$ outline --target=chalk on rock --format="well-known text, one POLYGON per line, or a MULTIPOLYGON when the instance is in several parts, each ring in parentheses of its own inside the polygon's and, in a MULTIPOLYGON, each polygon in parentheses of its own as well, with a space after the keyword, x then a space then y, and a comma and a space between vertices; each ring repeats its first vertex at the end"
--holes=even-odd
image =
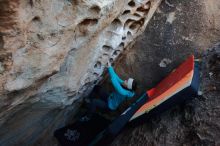
POLYGON ((165 58, 163 60, 162 59, 159 65, 159 66, 164 68, 168 66, 167 65, 171 63, 173 61, 169 60, 171 59, 165 58))

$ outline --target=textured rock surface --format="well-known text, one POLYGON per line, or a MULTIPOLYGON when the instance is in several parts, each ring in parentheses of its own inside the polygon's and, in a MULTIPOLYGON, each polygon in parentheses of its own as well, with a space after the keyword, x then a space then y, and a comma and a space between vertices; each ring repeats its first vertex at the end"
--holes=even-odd
POLYGON ((118 64, 116 64, 117 72, 124 78, 131 76, 135 77, 139 83, 140 92, 141 92, 154 86, 170 72, 175 68, 191 54, 195 54, 197 59, 203 59, 204 64, 202 68, 201 88, 203 92, 203 95, 179 106, 176 106, 166 112, 145 121, 146 123, 135 128, 127 128, 119 135, 112 145, 122 146, 123 145, 131 146, 135 145, 142 146, 201 146, 216 146, 220 145, 219 137, 220 137, 220 105, 220 79, 219 75, 220 71, 220 45, 215 46, 216 42, 220 42, 220 2, 217 0, 212 0, 208 1, 204 0, 166 0, 168 1, 163 1, 151 21, 148 25, 146 31, 138 38, 136 42, 126 54, 120 59, 118 64), (165 67, 161 67, 160 64, 165 58, 172 61, 165 67), (208 49, 206 48, 214 48, 207 51, 203 51, 208 49))
POLYGON ((126 47, 131 42, 143 31, 155 11, 161 0, 79 0, 1 0, 0 3, 0 99, 0 145, 31 145, 35 144, 44 145, 53 145, 52 133, 56 127, 64 125, 73 114, 74 108, 77 109, 77 104, 71 106, 74 101, 88 92, 91 87, 100 79, 104 68, 103 67, 108 60, 113 61, 126 47))

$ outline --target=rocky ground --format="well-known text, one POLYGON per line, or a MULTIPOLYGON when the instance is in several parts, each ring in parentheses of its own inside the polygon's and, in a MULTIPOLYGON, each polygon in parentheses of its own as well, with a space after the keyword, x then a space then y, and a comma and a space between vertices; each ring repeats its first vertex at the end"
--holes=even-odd
MULTIPOLYGON (((197 59, 201 59, 203 63, 201 67, 201 87, 202 95, 175 107, 150 119, 146 123, 135 128, 126 128, 116 139, 112 144, 117 146, 128 145, 148 146, 155 145, 185 145, 183 146, 200 145, 209 146, 220 145, 220 123, 220 85, 220 46, 216 43, 220 41, 220 16, 219 9, 220 3, 216 0, 205 1, 195 0, 164 0, 151 21, 143 35, 139 37, 137 41, 118 61, 116 68, 117 72, 124 78, 131 76, 135 77, 139 83, 139 92, 149 89, 155 85, 183 61, 191 54, 195 55, 197 59)), ((110 83, 107 80, 106 84, 110 83)))

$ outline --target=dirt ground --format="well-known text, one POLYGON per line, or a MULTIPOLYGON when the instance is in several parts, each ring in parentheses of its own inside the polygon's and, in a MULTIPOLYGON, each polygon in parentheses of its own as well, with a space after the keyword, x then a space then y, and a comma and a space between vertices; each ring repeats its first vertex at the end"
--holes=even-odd
MULTIPOLYGON (((136 42, 119 60, 115 67, 117 72, 122 78, 133 77, 139 82, 139 88, 138 92, 141 93, 154 86, 167 75, 190 55, 194 54, 197 59, 201 59, 204 63, 201 67, 201 90, 202 95, 175 107, 154 117, 146 122, 146 123, 135 128, 126 128, 115 140, 112 144, 117 146, 128 145, 148 146, 155 145, 185 145, 183 146, 200 145, 209 146, 220 145, 220 95, 220 45, 217 43, 220 42, 220 2, 216 0, 205 1, 201 0, 164 0, 146 29, 143 35, 138 38, 136 42)), ((108 80, 105 85, 109 84, 108 80)))

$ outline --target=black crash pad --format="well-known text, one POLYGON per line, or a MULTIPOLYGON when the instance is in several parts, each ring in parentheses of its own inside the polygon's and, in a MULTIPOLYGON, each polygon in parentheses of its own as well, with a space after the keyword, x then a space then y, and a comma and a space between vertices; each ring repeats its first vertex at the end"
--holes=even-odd
POLYGON ((106 128, 110 123, 110 121, 97 114, 94 114, 91 118, 91 119, 86 116, 83 117, 74 123, 65 127, 59 129, 54 132, 54 135, 62 146, 85 146, 89 144, 96 136, 98 134, 106 128))

